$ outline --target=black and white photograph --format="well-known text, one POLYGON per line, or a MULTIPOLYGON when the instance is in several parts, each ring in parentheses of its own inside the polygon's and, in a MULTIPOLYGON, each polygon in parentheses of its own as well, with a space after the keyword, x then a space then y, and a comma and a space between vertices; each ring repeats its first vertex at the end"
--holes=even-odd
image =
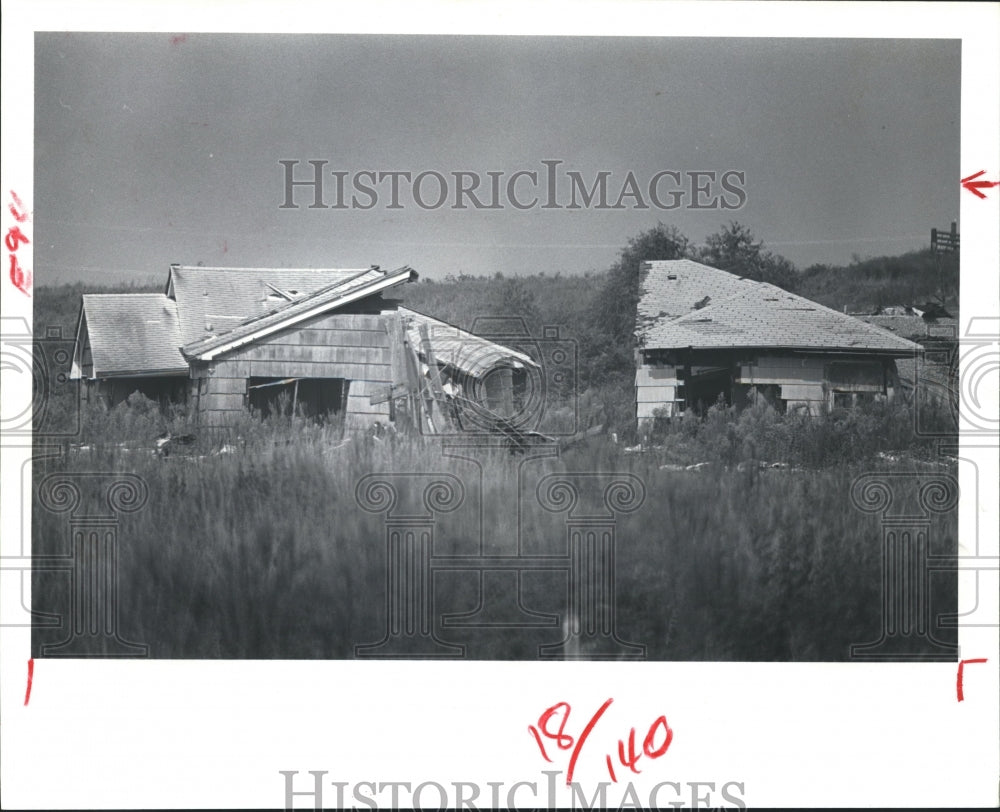
MULTIPOLYGON (((36 656, 147 653, 149 657, 312 658, 421 655, 503 659, 588 656, 677 660, 849 660, 854 653, 899 658, 956 657, 957 575, 942 563, 957 550, 956 461, 938 448, 954 442, 959 274, 958 216, 960 48, 956 41, 657 39, 94 34, 36 36, 35 339, 59 331, 67 350, 65 398, 48 401, 45 430, 80 428, 55 457, 33 466, 33 549, 53 557, 65 552, 66 528, 121 481, 133 509, 117 511, 114 548, 85 563, 115 570, 114 602, 76 585, 86 611, 80 632, 36 626, 36 656), (909 584, 886 596, 879 508, 885 498, 911 502, 920 520, 897 543, 901 578, 914 560, 929 590, 889 627, 882 601, 910 601, 909 584)), ((60 616, 69 609, 65 572, 35 571, 33 611, 60 616)))
MULTIPOLYGON (((954 736, 996 713, 996 523, 997 364, 996 151, 966 155, 969 104, 984 104, 984 140, 996 146, 996 99, 973 93, 972 42, 953 32, 829 29, 671 32, 660 7, 649 31, 522 29, 461 31, 401 25, 244 30, 242 25, 31 27, 18 35, 30 62, 4 65, 4 87, 27 83, 25 175, 5 171, 3 627, 26 645, 4 671, 5 693, 18 714, 36 709, 43 674, 99 673, 124 685, 169 674, 268 682, 274 667, 363 691, 347 716, 318 700, 313 711, 365 741, 390 719, 436 713, 397 731, 401 756, 385 767, 308 748, 318 734, 254 767, 258 806, 674 806, 739 808, 785 798, 801 805, 885 803, 888 797, 785 787, 750 749, 749 722, 713 762, 711 741, 727 730, 725 710, 703 710, 720 694, 762 725, 786 674, 815 674, 835 685, 818 717, 894 729, 878 715, 902 713, 893 741, 919 722, 907 711, 879 706, 935 691, 934 725, 954 736), (490 781, 447 755, 477 724, 469 705, 441 706, 451 680, 517 743, 515 765, 490 781), (393 698, 410 674, 438 703, 393 698), (708 692, 679 712, 681 684, 708 692), (430 728, 438 745, 416 758, 415 742, 430 728), (914 677, 892 702, 892 674, 914 677), (533 693, 536 675, 557 692, 533 693)), ((927 778, 932 805, 961 774, 974 804, 997 770, 969 763, 927 778)), ((212 708, 200 718, 220 743, 236 735, 212 708)), ((308 727, 308 677, 286 733, 308 727)), ((111 805, 151 803, 115 788, 111 805)), ((177 787, 156 803, 195 803, 177 787)), ((766 16, 800 4, 749 4, 766 16)), ((848 4, 856 19, 885 4, 848 4)), ((807 723, 784 707, 777 726, 807 723)), ((65 789, 43 804, 73 805, 65 789)))

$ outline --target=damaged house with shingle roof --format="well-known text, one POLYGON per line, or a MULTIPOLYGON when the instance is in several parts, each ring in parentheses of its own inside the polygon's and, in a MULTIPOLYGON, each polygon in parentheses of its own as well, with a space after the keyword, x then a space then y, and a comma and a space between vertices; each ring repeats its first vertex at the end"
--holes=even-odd
POLYGON ((868 400, 891 398, 899 387, 896 359, 915 358, 923 349, 912 341, 764 282, 751 280, 687 259, 643 263, 636 323, 636 414, 640 433, 649 429, 656 416, 672 417, 689 410, 702 412, 722 399, 727 405, 746 406, 754 397, 762 397, 781 412, 799 408, 815 415, 836 407, 849 407, 868 400))
POLYGON ((418 277, 409 266, 388 273, 377 266, 355 269, 224 268, 171 265, 163 293, 83 295, 70 377, 83 381, 85 397, 114 406, 136 391, 159 402, 185 403, 190 414, 202 425, 225 425, 249 410, 262 416, 278 413, 321 419, 337 414, 349 430, 411 419, 423 431, 458 430, 455 403, 465 403, 477 411, 479 420, 515 416, 526 373, 538 366, 528 355, 401 306, 383 294, 418 277))

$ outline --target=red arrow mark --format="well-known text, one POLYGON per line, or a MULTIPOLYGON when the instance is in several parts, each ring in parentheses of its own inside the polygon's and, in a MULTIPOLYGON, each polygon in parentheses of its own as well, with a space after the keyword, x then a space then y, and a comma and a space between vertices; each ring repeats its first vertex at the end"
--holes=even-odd
POLYGON ((956 685, 957 697, 957 701, 960 702, 964 701, 963 681, 964 671, 964 666, 967 664, 978 664, 987 662, 987 658, 979 658, 975 659, 966 659, 960 660, 958 667, 956 685))
POLYGON ((975 179, 985 174, 986 170, 981 171, 962 179, 961 185, 981 199, 985 199, 986 195, 978 190, 1000 186, 1000 181, 976 181, 975 179))

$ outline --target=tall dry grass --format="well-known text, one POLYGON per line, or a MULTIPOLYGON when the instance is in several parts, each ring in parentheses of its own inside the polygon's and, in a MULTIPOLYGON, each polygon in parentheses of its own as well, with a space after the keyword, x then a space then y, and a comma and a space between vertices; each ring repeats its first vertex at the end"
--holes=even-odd
MULTIPOLYGON (((566 551, 566 517, 540 508, 534 486, 543 474, 561 471, 635 474, 645 483, 646 499, 640 510, 617 518, 617 625, 620 638, 647 646, 648 658, 670 660, 845 660, 851 644, 875 640, 880 630, 881 531, 877 517, 859 512, 850 502, 851 485, 862 471, 949 470, 912 454, 893 461, 871 459, 880 444, 898 441, 878 420, 891 421, 893 415, 856 416, 853 423, 796 423, 758 409, 735 416, 720 412, 697 424, 681 422, 664 433, 665 447, 654 453, 630 454, 601 437, 567 448, 559 458, 526 461, 503 453, 463 452, 479 462, 444 455, 439 441, 355 436, 345 443, 334 426, 310 427, 295 421, 248 421, 222 433, 202 432, 194 445, 163 459, 152 454, 150 439, 163 430, 185 431, 183 418, 127 407, 114 414, 90 415, 86 447, 35 464, 35 484, 51 473, 118 472, 138 475, 148 484, 149 498, 142 510, 121 517, 118 558, 120 635, 149 645, 151 656, 163 658, 350 658, 356 645, 378 641, 385 632, 386 549, 383 516, 362 511, 355 499, 356 484, 369 473, 451 473, 464 484, 464 502, 436 525, 436 555, 514 554, 518 532, 526 553, 563 555, 566 551), (783 447, 797 467, 777 470, 735 465, 740 459, 767 459, 783 447), (683 458, 709 461, 700 471, 672 470, 664 460, 683 458)), ((439 638, 466 646, 467 657, 534 660, 541 644, 559 642, 560 626, 497 629, 441 627, 441 615, 474 610, 480 594, 469 573, 451 572, 435 575, 435 622, 439 638)), ((566 609, 566 576, 558 572, 531 572, 522 576, 522 606, 562 617, 566 609)), ((68 518, 39 506, 33 509, 34 554, 58 554, 67 550, 68 518)), ((35 572, 34 609, 66 614, 69 599, 68 573, 35 572)), ((958 523, 954 512, 933 518, 934 553, 954 553, 958 523)), ((956 610, 954 577, 933 582, 934 614, 956 610)), ((66 631, 37 629, 33 641, 36 657, 42 644, 59 642, 66 631)), ((85 493, 81 510, 97 509, 97 492, 85 493)))

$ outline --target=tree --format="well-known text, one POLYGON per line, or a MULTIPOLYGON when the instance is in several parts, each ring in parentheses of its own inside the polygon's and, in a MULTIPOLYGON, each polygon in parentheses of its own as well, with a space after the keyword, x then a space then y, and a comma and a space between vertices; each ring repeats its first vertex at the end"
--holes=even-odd
POLYGON ((486 306, 486 313, 492 316, 515 316, 523 318, 529 329, 534 329, 538 323, 540 319, 535 293, 527 282, 523 278, 514 276, 505 278, 500 275, 496 275, 492 284, 487 287, 486 306))
POLYGON ((734 220, 728 225, 706 238, 706 244, 698 251, 698 258, 709 265, 747 278, 770 283, 790 291, 797 289, 799 281, 799 273, 787 259, 764 249, 763 241, 757 241, 749 229, 734 220))
POLYGON ((634 374, 633 352, 635 345, 635 330, 637 306, 640 298, 640 282, 643 274, 642 263, 646 261, 679 259, 690 256, 690 241, 674 227, 659 222, 656 226, 630 239, 609 271, 607 281, 590 305, 587 322, 590 328, 581 341, 580 351, 592 383, 602 383, 611 379, 630 377, 634 374))

